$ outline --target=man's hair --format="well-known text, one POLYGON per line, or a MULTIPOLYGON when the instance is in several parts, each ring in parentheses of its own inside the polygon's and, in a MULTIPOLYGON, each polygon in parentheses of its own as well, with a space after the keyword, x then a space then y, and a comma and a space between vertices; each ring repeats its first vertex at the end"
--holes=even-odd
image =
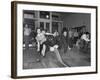
POLYGON ((85 32, 86 35, 91 34, 89 32, 85 32))
POLYGON ((40 27, 36 28, 36 32, 38 29, 42 30, 39 28, 40 27))

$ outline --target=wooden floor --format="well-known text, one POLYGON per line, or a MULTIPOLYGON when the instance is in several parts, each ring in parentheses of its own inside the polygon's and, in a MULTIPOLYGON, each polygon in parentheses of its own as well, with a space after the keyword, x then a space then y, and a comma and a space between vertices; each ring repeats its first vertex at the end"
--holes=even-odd
MULTIPOLYGON (((35 48, 29 48, 29 50, 25 50, 24 48, 23 53, 23 69, 34 69, 49 68, 53 68, 66 67, 64 66, 58 61, 58 60, 54 52, 47 52, 45 57, 43 57, 38 53, 37 52, 35 48), (40 61, 37 61, 37 59, 40 59, 40 61)), ((80 52, 77 48, 73 48, 72 50, 69 50, 65 53, 63 53, 63 50, 58 51, 60 52, 60 55, 63 61, 66 65, 69 65, 67 67, 75 67, 86 66, 90 66, 91 65, 90 56, 91 56, 90 53, 84 53, 80 52)))

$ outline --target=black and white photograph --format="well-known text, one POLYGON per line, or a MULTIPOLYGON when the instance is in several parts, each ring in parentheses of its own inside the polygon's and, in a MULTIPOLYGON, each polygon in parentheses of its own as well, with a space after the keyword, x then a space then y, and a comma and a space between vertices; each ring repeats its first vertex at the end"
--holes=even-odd
POLYGON ((96 73, 97 67, 96 69, 97 48, 97 43, 96 41, 97 37, 96 28, 97 30, 96 19, 97 15, 96 14, 96 7, 94 6, 82 6, 76 5, 78 6, 72 5, 66 5, 43 3, 45 4, 40 3, 22 2, 16 2, 12 4, 13 6, 13 23, 14 28, 12 28, 13 32, 12 39, 13 40, 12 45, 14 50, 12 50, 13 62, 12 60, 13 66, 12 64, 13 69, 13 73, 14 77, 37 76, 53 75, 66 74, 75 74, 80 73, 78 74, 85 73, 96 73))
POLYGON ((91 45, 90 47, 91 41, 91 22, 90 24, 91 17, 90 17, 91 15, 87 13, 70 13, 64 12, 66 13, 60 12, 42 11, 27 10, 23 10, 23 69, 35 69, 48 68, 52 68, 71 67, 75 67, 86 66, 90 66, 91 64, 91 45))

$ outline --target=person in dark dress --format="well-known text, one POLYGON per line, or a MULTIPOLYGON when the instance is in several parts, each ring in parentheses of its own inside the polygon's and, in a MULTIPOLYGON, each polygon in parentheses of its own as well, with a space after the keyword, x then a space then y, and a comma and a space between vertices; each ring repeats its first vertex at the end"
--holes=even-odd
POLYGON ((69 30, 68 35, 68 48, 70 51, 73 47, 74 38, 73 35, 73 31, 71 30, 69 30))
POLYGON ((73 43, 75 46, 78 39, 79 35, 77 31, 78 30, 74 30, 73 36, 74 38, 73 43))
POLYGON ((68 34, 67 29, 65 29, 62 31, 61 38, 61 49, 65 50, 64 51, 64 53, 66 53, 68 48, 68 34))

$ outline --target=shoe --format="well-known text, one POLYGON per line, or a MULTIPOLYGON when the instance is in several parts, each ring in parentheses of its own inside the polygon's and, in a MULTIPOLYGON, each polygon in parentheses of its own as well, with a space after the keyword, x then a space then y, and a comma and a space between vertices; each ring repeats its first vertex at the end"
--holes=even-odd
POLYGON ((70 46, 68 49, 71 50, 70 46))

